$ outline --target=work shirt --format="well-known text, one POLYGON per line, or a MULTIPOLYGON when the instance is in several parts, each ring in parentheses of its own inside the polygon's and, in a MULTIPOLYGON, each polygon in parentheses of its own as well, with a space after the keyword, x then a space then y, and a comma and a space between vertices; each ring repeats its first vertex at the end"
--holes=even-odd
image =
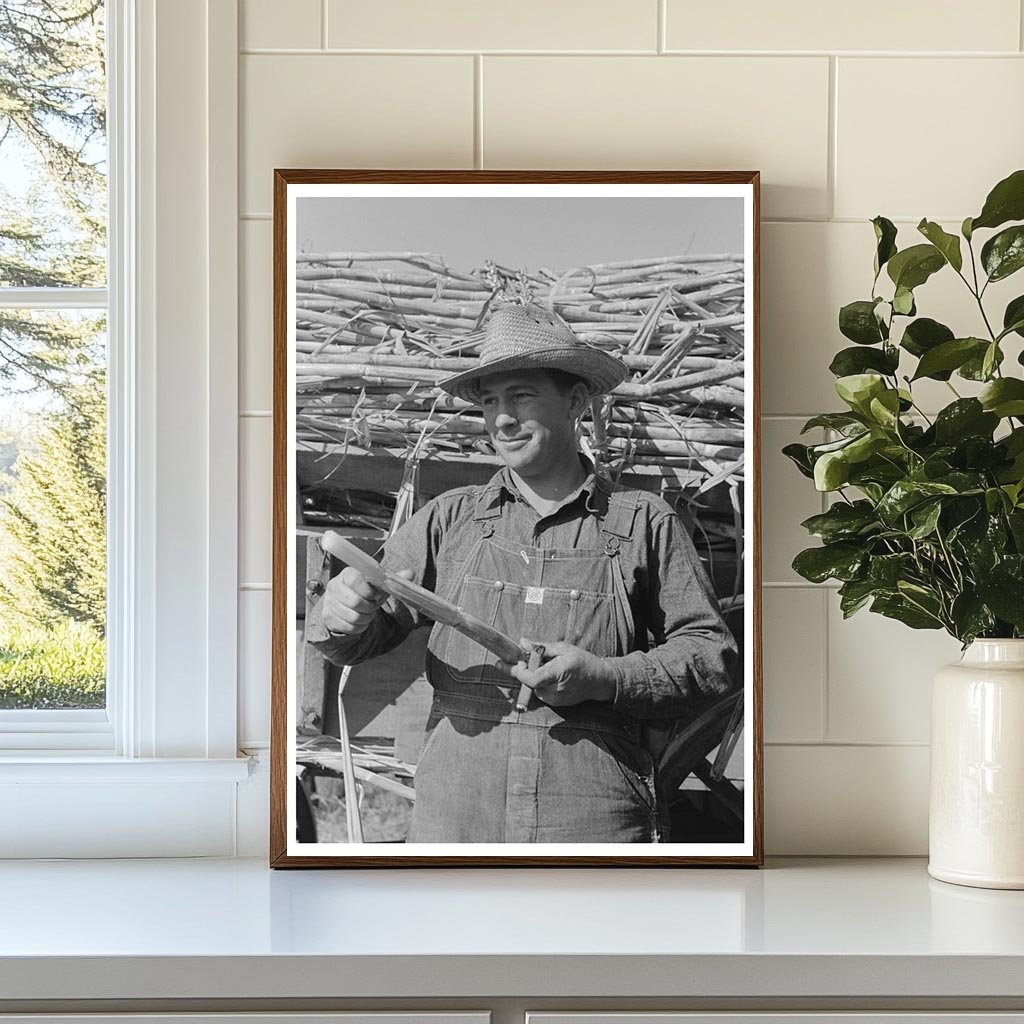
MULTIPOLYGON (((518 699, 519 685, 493 654, 470 637, 442 623, 434 623, 427 647, 426 673, 434 697, 415 774, 415 801, 407 841, 417 843, 654 843, 668 835, 669 794, 658 757, 674 721, 692 720, 708 702, 731 686, 735 644, 718 611, 712 589, 679 518, 661 498, 607 483, 585 459, 585 483, 548 512, 538 513, 520 491, 507 467, 486 485, 452 490, 428 503, 386 542, 384 564, 392 570, 411 569, 417 582, 517 641, 565 641, 606 660, 616 676, 615 699, 552 707, 533 694, 524 706, 518 699)), ((365 660, 398 644, 413 629, 429 620, 390 598, 359 637, 334 636, 324 628, 317 605, 307 617, 306 637, 342 665, 365 660)))

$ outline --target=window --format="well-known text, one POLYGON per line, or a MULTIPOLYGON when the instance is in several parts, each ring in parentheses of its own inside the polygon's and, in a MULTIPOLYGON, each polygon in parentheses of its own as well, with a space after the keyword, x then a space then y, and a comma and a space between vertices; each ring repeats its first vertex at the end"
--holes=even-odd
MULTIPOLYGON (((238 414, 237 391, 237 4, 214 2, 186 4, 162 0, 104 0, 106 93, 105 134, 108 209, 105 277, 40 283, 42 294, 19 280, 0 279, 0 314, 97 324, 88 344, 107 354, 106 707, 0 710, 0 822, 0 857, 221 856, 235 852, 237 836, 258 834, 238 805, 240 788, 249 764, 237 756, 237 628, 238 414)), ((0 20, 12 9, 65 13, 88 8, 87 0, 0 0, 0 20)), ((0 95, 4 95, 6 44, 0 39, 0 95)), ((19 209, 0 199, 0 221, 19 209)), ((248 803, 265 815, 264 800, 247 794, 248 803)), ((0 184, 7 185, 9 172, 0 168, 0 184)), ((0 268, 9 251, 0 246, 0 268)))
POLYGON ((12 741, 6 745, 113 748, 106 686, 107 506, 107 86, 106 5, 104 0, 6 0, 0 7, 0 162, 0 296, 0 728, 12 741))

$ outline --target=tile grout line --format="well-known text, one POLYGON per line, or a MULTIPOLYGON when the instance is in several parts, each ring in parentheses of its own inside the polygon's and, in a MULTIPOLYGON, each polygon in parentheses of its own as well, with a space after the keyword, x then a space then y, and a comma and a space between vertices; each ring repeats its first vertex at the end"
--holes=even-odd
POLYGON ((484 57, 477 53, 474 57, 474 84, 473 129, 474 141, 473 150, 474 168, 483 169, 483 90, 484 86, 483 71, 484 57))
POLYGON ((321 0, 321 51, 327 51, 328 47, 328 20, 329 14, 328 12, 329 0, 321 0))
POLYGON ((834 220, 836 209, 836 187, 838 168, 838 58, 830 55, 828 69, 828 105, 827 109, 828 125, 827 150, 827 167, 826 171, 828 199, 829 221, 834 220))
MULTIPOLYGON (((820 689, 821 697, 821 737, 823 744, 828 742, 831 728, 830 701, 830 640, 829 591, 823 587, 822 600, 821 658, 822 656, 820 689)), ((820 509, 822 513, 827 511, 828 506, 826 492, 822 492, 819 497, 820 509)), ((834 433, 827 429, 824 434, 826 440, 832 439, 834 433)))
POLYGON ((663 57, 758 58, 766 60, 799 58, 816 59, 833 57, 884 60, 931 59, 942 58, 976 60, 1001 60, 1020 57, 1021 50, 989 51, 890 51, 882 53, 868 50, 849 51, 809 50, 663 50, 642 48, 626 49, 450 49, 326 47, 241 47, 238 53, 249 56, 276 55, 391 56, 468 56, 477 55, 517 57, 547 56, 554 57, 590 56, 595 57, 663 57))
POLYGON ((662 56, 667 48, 667 0, 657 0, 657 24, 656 28, 657 36, 656 43, 657 53, 662 56))
POLYGON ((843 584, 830 580, 820 583, 813 583, 808 581, 798 580, 761 582, 761 590, 782 590, 786 589, 836 591, 843 584))
POLYGON ((925 741, 913 741, 839 740, 823 742, 792 740, 764 740, 764 747, 812 748, 821 750, 838 749, 909 749, 929 748, 930 744, 925 741))
POLYGON ((1024 0, 1021 0, 1020 8, 1018 12, 1019 30, 1019 47, 1022 52, 1024 52, 1024 0))
POLYGON ((829 590, 824 589, 821 595, 822 615, 821 653, 822 657, 820 685, 821 702, 820 721, 820 734, 822 743, 827 742, 830 726, 829 658, 830 654, 828 605, 829 597, 829 590))

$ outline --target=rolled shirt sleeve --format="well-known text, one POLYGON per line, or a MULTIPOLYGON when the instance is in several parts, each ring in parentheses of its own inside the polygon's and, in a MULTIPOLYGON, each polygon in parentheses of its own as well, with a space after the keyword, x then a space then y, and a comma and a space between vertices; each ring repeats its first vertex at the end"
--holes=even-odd
POLYGON ((646 592, 641 595, 647 626, 654 640, 654 647, 610 660, 616 676, 615 710, 639 719, 685 717, 736 686, 737 645, 719 610, 717 598, 692 541, 676 513, 665 511, 655 514, 648 537, 647 565, 643 576, 646 592))

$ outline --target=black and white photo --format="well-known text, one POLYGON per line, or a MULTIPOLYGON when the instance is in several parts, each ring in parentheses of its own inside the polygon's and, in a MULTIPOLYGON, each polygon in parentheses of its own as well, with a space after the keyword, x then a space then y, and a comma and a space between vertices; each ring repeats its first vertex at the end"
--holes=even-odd
POLYGON ((462 863, 761 863, 760 696, 757 518, 757 175, 278 171, 275 216, 275 567, 272 863, 279 866, 462 863))

